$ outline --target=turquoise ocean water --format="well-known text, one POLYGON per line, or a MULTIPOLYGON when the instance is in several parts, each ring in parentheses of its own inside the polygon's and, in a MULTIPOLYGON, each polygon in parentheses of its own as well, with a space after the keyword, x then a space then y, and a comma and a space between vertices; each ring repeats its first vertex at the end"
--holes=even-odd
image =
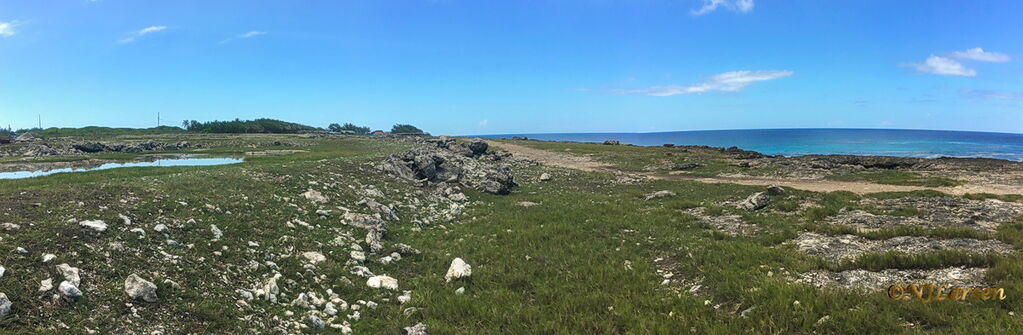
POLYGON ((1023 161, 1023 134, 979 132, 923 130, 862 129, 754 129, 750 130, 723 130, 640 133, 561 133, 484 135, 478 137, 489 138, 509 138, 513 136, 524 136, 532 139, 558 141, 597 142, 612 139, 628 144, 651 146, 669 143, 677 145, 705 145, 719 147, 734 147, 775 155, 794 156, 812 154, 833 154, 874 155, 933 158, 938 157, 979 157, 1023 161))

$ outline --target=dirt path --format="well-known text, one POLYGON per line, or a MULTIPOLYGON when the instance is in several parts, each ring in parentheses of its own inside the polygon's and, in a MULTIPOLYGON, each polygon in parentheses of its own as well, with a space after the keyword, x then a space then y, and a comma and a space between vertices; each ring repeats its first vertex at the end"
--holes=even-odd
MULTIPOLYGON (((816 192, 848 191, 860 194, 883 192, 898 192, 922 190, 933 190, 945 193, 958 195, 969 193, 1015 194, 1021 193, 1017 187, 1002 185, 986 185, 970 184, 953 187, 931 187, 892 185, 861 182, 850 182, 823 180, 770 178, 764 177, 696 177, 683 175, 642 172, 625 172, 658 179, 691 180, 707 183, 727 183, 762 186, 775 185, 816 192)), ((608 164, 596 161, 586 156, 537 149, 515 144, 487 141, 491 145, 510 152, 514 155, 533 160, 546 165, 588 171, 624 172, 608 164)))

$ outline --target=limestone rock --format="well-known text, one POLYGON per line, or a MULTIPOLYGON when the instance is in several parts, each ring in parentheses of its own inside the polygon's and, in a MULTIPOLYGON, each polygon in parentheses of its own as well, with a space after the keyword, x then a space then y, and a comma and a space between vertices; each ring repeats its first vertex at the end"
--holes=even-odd
POLYGON ((153 302, 157 301, 157 286, 151 282, 144 279, 135 274, 131 274, 125 281, 125 291, 131 299, 142 299, 147 302, 153 302))
POLYGON ((471 266, 465 262, 460 258, 455 258, 451 263, 445 277, 446 282, 450 282, 453 280, 461 278, 466 278, 471 276, 472 272, 471 266))
POLYGON ((394 290, 398 289, 398 281, 391 277, 384 275, 379 275, 371 277, 367 280, 366 285, 372 288, 383 288, 387 289, 394 290))

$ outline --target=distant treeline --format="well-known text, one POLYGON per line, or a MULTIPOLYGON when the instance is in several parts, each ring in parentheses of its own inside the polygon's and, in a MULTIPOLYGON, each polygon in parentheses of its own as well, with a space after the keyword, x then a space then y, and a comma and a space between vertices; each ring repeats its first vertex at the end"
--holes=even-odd
MULTIPOLYGON (((117 128, 93 126, 78 128, 50 128, 42 129, 36 128, 20 129, 15 132, 0 128, 0 137, 12 137, 15 133, 20 134, 29 133, 38 137, 80 136, 115 135, 142 135, 192 132, 215 133, 277 133, 284 134, 330 132, 345 134, 365 135, 384 131, 380 130, 371 131, 369 127, 360 126, 350 123, 339 124, 335 123, 330 124, 326 129, 273 119, 262 118, 253 120, 214 121, 202 122, 194 120, 186 120, 181 123, 183 127, 163 126, 148 128, 117 128)), ((394 134, 428 134, 417 127, 407 124, 395 124, 390 132, 394 134)))
POLYGON ((319 132, 323 130, 321 129, 296 123, 264 118, 252 120, 216 121, 201 122, 194 120, 187 120, 182 123, 185 129, 189 131, 211 133, 282 133, 291 134, 296 133, 319 132))

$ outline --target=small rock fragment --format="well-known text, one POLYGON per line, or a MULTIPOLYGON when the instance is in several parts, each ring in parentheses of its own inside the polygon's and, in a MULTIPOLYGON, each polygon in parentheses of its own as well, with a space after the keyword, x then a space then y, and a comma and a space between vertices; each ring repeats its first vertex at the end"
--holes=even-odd
POLYGON ((465 262, 460 258, 455 258, 451 263, 447 272, 445 276, 446 282, 450 282, 455 279, 463 278, 471 276, 472 272, 471 266, 465 262))
POLYGON ((144 279, 135 274, 131 274, 125 281, 125 291, 131 299, 142 299, 147 302, 153 302, 157 301, 157 286, 151 282, 144 279))
POLYGON ((379 275, 371 277, 367 280, 366 285, 372 288, 383 288, 387 289, 394 290, 398 289, 398 281, 391 277, 384 275, 379 275))

